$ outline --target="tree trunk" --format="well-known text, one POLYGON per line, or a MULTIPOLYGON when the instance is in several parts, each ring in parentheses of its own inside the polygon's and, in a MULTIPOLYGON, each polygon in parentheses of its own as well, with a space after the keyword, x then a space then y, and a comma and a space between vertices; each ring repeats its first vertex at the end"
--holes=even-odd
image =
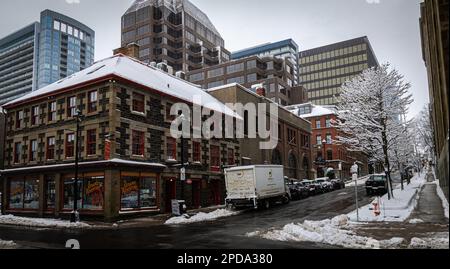
POLYGON ((388 199, 394 198, 393 193, 392 187, 391 172, 388 150, 388 143, 386 125, 386 119, 383 119, 382 122, 383 131, 382 132, 383 150, 385 161, 385 163, 386 175, 388 183, 388 199))

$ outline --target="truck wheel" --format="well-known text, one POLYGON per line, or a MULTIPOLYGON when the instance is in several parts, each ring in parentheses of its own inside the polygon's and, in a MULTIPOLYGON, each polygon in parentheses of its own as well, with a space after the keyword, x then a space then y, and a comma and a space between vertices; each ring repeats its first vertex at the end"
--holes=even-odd
POLYGON ((283 196, 282 199, 282 203, 285 204, 289 204, 290 202, 290 200, 288 196, 283 196))

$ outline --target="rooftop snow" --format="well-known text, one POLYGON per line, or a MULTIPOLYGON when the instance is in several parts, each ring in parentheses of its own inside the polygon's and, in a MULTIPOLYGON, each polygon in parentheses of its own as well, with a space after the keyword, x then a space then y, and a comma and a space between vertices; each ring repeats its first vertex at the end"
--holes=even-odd
POLYGON ((99 61, 90 67, 61 80, 12 101, 4 105, 5 108, 23 101, 27 101, 33 98, 43 97, 49 94, 58 92, 58 91, 84 83, 92 82, 99 79, 113 75, 153 89, 160 92, 180 99, 195 104, 235 117, 237 115, 222 103, 206 92, 194 85, 174 76, 168 74, 161 70, 145 64, 139 61, 120 54, 99 61), (201 97, 201 101, 194 100, 195 98, 201 97))
POLYGON ((300 116, 300 117, 305 119, 309 118, 322 116, 329 115, 337 115, 337 113, 331 109, 321 106, 315 105, 311 103, 306 103, 308 104, 304 104, 291 106, 287 109, 289 110, 296 115, 300 116), (307 114, 299 115, 299 113, 300 107, 304 107, 310 105, 312 109, 311 113, 307 114))
POLYGON ((136 0, 128 10, 126 11, 125 15, 143 8, 149 6, 153 6, 157 7, 164 6, 170 9, 172 12, 177 13, 184 9, 184 11, 212 31, 217 35, 221 37, 220 33, 219 33, 206 14, 203 12, 189 1, 187 0, 136 0))

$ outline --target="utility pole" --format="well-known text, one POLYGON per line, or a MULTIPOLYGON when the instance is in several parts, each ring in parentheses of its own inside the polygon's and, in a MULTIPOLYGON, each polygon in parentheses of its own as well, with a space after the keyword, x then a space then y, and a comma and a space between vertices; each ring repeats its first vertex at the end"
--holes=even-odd
POLYGON ((78 177, 80 148, 80 123, 83 119, 84 117, 85 116, 81 115, 81 111, 78 109, 75 116, 76 120, 76 130, 75 141, 76 139, 75 148, 75 169, 74 184, 73 189, 74 187, 73 196, 74 194, 73 201, 73 211, 71 214, 70 222, 75 223, 80 221, 80 219, 78 209, 78 177))

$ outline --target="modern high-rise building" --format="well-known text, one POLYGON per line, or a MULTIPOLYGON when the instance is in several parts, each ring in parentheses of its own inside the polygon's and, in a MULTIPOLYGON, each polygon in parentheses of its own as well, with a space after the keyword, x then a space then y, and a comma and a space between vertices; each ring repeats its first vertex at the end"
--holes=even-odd
POLYGON ((337 105, 340 100, 341 87, 344 82, 350 80, 367 68, 378 66, 379 64, 368 38, 365 36, 300 52, 300 82, 308 91, 308 98, 313 104, 320 105, 337 105))
POLYGON ((231 58, 234 60, 252 56, 257 56, 261 57, 270 56, 289 60, 294 68, 294 80, 289 83, 291 87, 299 84, 299 72, 298 68, 299 62, 299 48, 297 44, 291 39, 281 41, 272 43, 268 43, 234 52, 231 54, 231 58))
POLYGON ((45 10, 41 14, 39 51, 38 88, 41 88, 54 82, 71 75, 88 67, 94 63, 94 57, 95 35, 94 31, 85 25, 69 17, 49 10, 45 10))
POLYGON ((422 45, 423 57, 427 70, 429 87, 430 105, 430 116, 433 129, 436 159, 436 176, 447 199, 449 198, 449 102, 448 104, 449 90, 448 86, 449 80, 449 0, 426 0, 420 5, 421 13, 420 22, 422 45))
POLYGON ((203 12, 187 0, 136 0, 122 17, 122 38, 121 45, 124 47, 131 43, 137 43, 140 47, 139 56, 139 60, 148 63, 154 62, 159 63, 164 63, 171 67, 176 71, 182 71, 186 72, 203 68, 204 67, 216 65, 230 60, 230 54, 224 47, 224 41, 220 34, 204 12, 203 12))
POLYGON ((0 40, 0 106, 10 101, 20 97, 32 91, 36 90, 86 68, 94 63, 94 43, 95 35, 94 31, 83 24, 73 19, 58 13, 48 10, 44 10, 41 14, 40 22, 36 22, 5 37, 0 40))
POLYGON ((253 85, 263 85, 266 91, 266 97, 279 104, 284 106, 299 103, 306 98, 306 92, 301 86, 293 86, 289 81, 294 81, 294 67, 290 61, 270 56, 263 57, 253 56, 248 57, 197 70, 187 73, 186 77, 188 81, 199 85, 205 89, 213 88, 228 84, 235 83, 240 84, 247 88, 252 88, 253 85))
POLYGON ((39 33, 39 23, 36 22, 11 34, 1 39, 0 40, 0 106, 37 88, 37 77, 39 33))

